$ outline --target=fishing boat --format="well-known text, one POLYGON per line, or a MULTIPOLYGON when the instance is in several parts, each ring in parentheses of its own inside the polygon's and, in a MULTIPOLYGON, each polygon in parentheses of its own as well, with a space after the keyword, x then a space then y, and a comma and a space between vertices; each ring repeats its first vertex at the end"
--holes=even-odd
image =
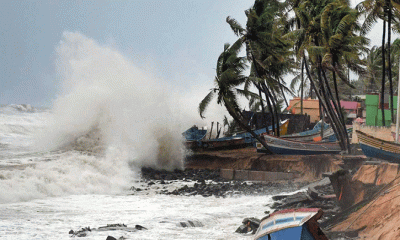
POLYGON ((202 144, 203 148, 214 149, 218 149, 225 148, 223 149, 237 148, 246 147, 246 143, 244 138, 242 137, 222 137, 224 138, 212 139, 202 141, 202 144))
POLYGON ((259 227, 255 235, 254 240, 317 240, 329 240, 319 227, 317 220, 321 218, 323 213, 321 209, 315 208, 302 208, 300 209, 288 209, 275 212, 262 219, 259 227))
MULTIPOLYGON (((306 142, 315 141, 321 141, 321 131, 322 125, 321 121, 315 125, 313 129, 301 132, 288 135, 284 135, 280 137, 290 140, 306 142)), ((323 133, 324 139, 327 139, 335 135, 333 130, 329 124, 324 123, 323 133)))
MULTIPOLYGON (((237 133, 233 135, 236 137, 241 137, 245 139, 246 144, 253 144, 257 141, 256 140, 250 133, 246 132, 240 132, 242 133, 237 133)), ((283 135, 287 133, 287 131, 289 123, 289 119, 284 119, 286 120, 281 121, 279 126, 280 128, 280 134, 283 135)), ((267 128, 262 128, 253 131, 256 135, 260 135, 266 133, 267 131, 267 128)), ((270 131, 272 131, 272 125, 268 127, 269 132, 270 131)))
MULTIPOLYGON (((307 155, 330 154, 337 154, 341 152, 340 146, 336 143, 324 143, 306 142, 294 141, 276 137, 264 134, 262 136, 268 145, 269 150, 275 154, 288 155, 307 155)), ((260 142, 256 142, 257 152, 264 153, 270 153, 260 142)))
POLYGON ((360 146, 364 154, 368 157, 381 159, 386 160, 391 162, 400 163, 400 145, 399 143, 383 140, 372 136, 358 130, 356 130, 357 136, 359 140, 360 146))
POLYGON ((205 136, 207 132, 207 130, 205 129, 199 129, 195 124, 194 126, 190 128, 181 134, 184 136, 184 137, 186 141, 185 142, 186 147, 191 149, 201 147, 202 144, 201 141, 205 136))

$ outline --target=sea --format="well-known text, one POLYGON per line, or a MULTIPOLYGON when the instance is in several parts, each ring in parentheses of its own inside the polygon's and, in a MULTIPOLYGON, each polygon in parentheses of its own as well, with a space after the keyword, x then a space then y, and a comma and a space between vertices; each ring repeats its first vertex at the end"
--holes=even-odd
MULTIPOLYGON (((40 107, 27 104, 0 105, 0 239, 67 239, 74 238, 70 230, 76 231, 86 227, 94 229, 111 224, 125 224, 128 228, 139 224, 147 229, 136 231, 115 230, 111 231, 90 231, 83 239, 105 239, 109 236, 127 239, 252 239, 252 235, 234 233, 246 217, 263 218, 272 200, 272 192, 263 194, 226 197, 180 196, 156 194, 160 185, 156 184, 140 192, 131 190, 132 186, 145 188, 146 184, 141 178, 140 170, 143 166, 161 169, 185 169, 185 156, 191 153, 184 148, 182 135, 185 125, 182 121, 182 114, 176 106, 176 99, 171 99, 170 92, 166 92, 164 87, 133 64, 131 60, 117 50, 99 43, 79 33, 65 32, 62 40, 55 50, 58 92, 50 107, 40 107), (184 227, 179 223, 189 221, 201 223, 194 227, 184 227)), ((172 188, 195 183, 176 181, 168 186, 172 188)))

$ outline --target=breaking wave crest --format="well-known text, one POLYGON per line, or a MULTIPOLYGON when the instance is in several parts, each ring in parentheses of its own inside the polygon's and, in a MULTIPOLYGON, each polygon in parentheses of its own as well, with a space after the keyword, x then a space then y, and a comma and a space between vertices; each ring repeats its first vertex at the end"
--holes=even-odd
POLYGON ((161 168, 182 168, 184 155, 181 132, 179 126, 176 122, 170 107, 172 103, 165 90, 166 88, 160 81, 145 74, 117 51, 101 45, 79 33, 66 32, 57 50, 59 57, 57 65, 62 81, 62 92, 55 102, 52 112, 54 117, 40 139, 40 146, 49 149, 71 148, 82 151, 93 151, 106 153, 106 149, 110 147, 123 149, 129 153, 130 160, 139 166, 144 165, 150 165, 161 168))
POLYGON ((135 176, 135 169, 146 166, 164 169, 183 168, 185 152, 179 119, 174 113, 172 101, 166 86, 160 81, 144 73, 119 52, 109 47, 101 45, 89 38, 79 33, 65 32, 56 52, 58 57, 56 63, 61 85, 59 94, 43 120, 43 126, 35 134, 34 151, 51 152, 42 160, 21 170, 0 170, 0 191, 9 194, 0 196, 0 202, 20 201, 49 196, 57 196, 69 194, 102 193, 114 193, 127 189, 135 176))

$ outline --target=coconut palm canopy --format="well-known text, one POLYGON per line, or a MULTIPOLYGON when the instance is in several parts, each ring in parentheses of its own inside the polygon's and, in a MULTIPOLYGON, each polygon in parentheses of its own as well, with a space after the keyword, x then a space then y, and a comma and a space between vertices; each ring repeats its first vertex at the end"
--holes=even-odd
MULTIPOLYGON (((256 0, 253 6, 245 11, 247 21, 244 27, 233 18, 227 16, 227 22, 239 39, 231 45, 226 44, 223 52, 217 60, 215 86, 201 102, 199 106, 199 113, 203 117, 205 109, 215 96, 218 104, 224 105, 235 120, 241 122, 240 127, 248 126, 241 114, 237 98, 244 96, 249 102, 249 106, 253 106, 255 111, 271 112, 273 122, 279 121, 279 103, 286 100, 286 94, 302 93, 300 96, 317 97, 320 101, 322 111, 332 125, 343 150, 349 150, 350 144, 345 124, 345 120, 341 110, 340 101, 347 89, 355 89, 354 85, 360 86, 359 81, 364 82, 371 89, 385 90, 383 86, 388 84, 392 92, 393 71, 385 65, 383 54, 388 51, 389 61, 396 59, 393 55, 399 56, 399 44, 396 40, 394 50, 385 50, 385 46, 368 48, 370 41, 366 36, 378 18, 389 22, 390 29, 399 30, 399 12, 400 0, 390 1, 375 1, 367 0, 354 7, 350 6, 349 1, 341 0, 290 0, 284 1, 256 0), (291 86, 287 87, 284 80, 289 74, 294 76, 291 86), (247 54, 243 57, 237 55, 243 45, 247 54), (243 71, 246 64, 250 67, 246 77, 243 71), (359 76, 359 80, 350 80, 350 74, 359 76), (389 80, 385 76, 379 80, 389 70, 389 80), (303 89, 307 90, 305 94, 303 89)), ((397 64, 392 65, 397 68, 397 64)))

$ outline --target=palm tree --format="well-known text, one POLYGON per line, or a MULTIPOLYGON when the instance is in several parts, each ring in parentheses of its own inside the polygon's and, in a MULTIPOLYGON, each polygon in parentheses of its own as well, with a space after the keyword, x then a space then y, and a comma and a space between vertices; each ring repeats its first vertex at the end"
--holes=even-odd
POLYGON ((380 102, 381 100, 382 121, 384 127, 385 126, 384 105, 384 94, 385 88, 386 70, 388 74, 389 84, 390 101, 391 111, 391 120, 393 124, 394 122, 393 95, 393 91, 391 55, 391 42, 392 20, 395 20, 394 28, 399 30, 399 24, 398 22, 399 18, 400 0, 365 0, 357 5, 357 9, 362 12, 365 16, 365 20, 363 24, 362 31, 363 34, 369 32, 377 21, 379 19, 383 20, 383 25, 382 48, 382 67, 381 97, 380 102), (387 52, 385 49, 386 34, 386 22, 388 22, 387 30, 388 29, 387 52), (386 51, 388 56, 387 55, 388 64, 386 64, 386 51))
POLYGON ((345 137, 349 148, 350 141, 349 140, 345 124, 345 119, 341 110, 342 108, 340 102, 338 86, 336 75, 345 83, 351 87, 354 88, 351 84, 346 73, 350 69, 359 74, 364 73, 363 63, 360 58, 360 54, 367 51, 366 45, 370 42, 365 37, 356 35, 356 31, 360 31, 360 27, 357 22, 359 15, 358 11, 351 9, 347 3, 336 1, 327 5, 321 14, 321 29, 322 35, 321 39, 322 43, 320 47, 318 46, 314 47, 323 52, 321 63, 323 76, 328 93, 331 95, 328 79, 327 81, 325 70, 331 71, 333 82, 335 96, 331 96, 333 105, 343 126, 342 133, 345 137))
MULTIPOLYGON (((227 21, 235 34, 239 37, 240 42, 246 44, 246 48, 248 59, 252 64, 251 71, 251 78, 248 78, 258 90, 261 100, 263 93, 269 110, 271 113, 273 130, 279 137, 279 130, 275 131, 275 126, 280 126, 274 122, 279 122, 278 107, 278 98, 282 98, 287 103, 284 92, 292 93, 285 85, 281 77, 290 71, 290 67, 291 62, 289 58, 290 54, 290 45, 280 38, 284 30, 278 20, 284 5, 278 1, 262 0, 256 0, 253 7, 246 11, 247 21, 246 28, 244 28, 234 19, 228 17, 227 21)), ((263 101, 261 101, 262 112, 265 113, 263 101)))
POLYGON ((204 119, 204 114, 207 107, 213 98, 217 97, 217 103, 223 105, 234 120, 238 123, 240 127, 247 131, 267 149, 269 148, 265 141, 252 131, 250 127, 246 123, 246 121, 241 113, 237 99, 237 95, 240 91, 236 87, 244 83, 247 78, 244 74, 244 70, 246 69, 245 58, 236 56, 241 48, 231 47, 229 43, 224 45, 224 50, 220 55, 217 61, 216 72, 216 76, 214 81, 215 85, 200 103, 198 108, 200 116, 204 119))
POLYGON ((336 75, 349 84, 349 82, 344 73, 345 66, 350 68, 357 73, 362 72, 361 62, 359 58, 360 51, 365 43, 365 39, 359 38, 354 33, 357 29, 356 21, 357 17, 357 12, 351 10, 347 1, 322 0, 313 0, 297 1, 293 0, 291 3, 296 16, 289 22, 293 23, 293 31, 283 36, 288 39, 294 39, 294 43, 297 59, 302 59, 312 88, 320 101, 322 109, 327 115, 338 138, 341 146, 343 150, 349 150, 349 141, 343 117, 341 113, 340 102, 336 80, 336 75), (333 82, 329 82, 327 76, 332 76, 333 82), (330 88, 333 83, 334 91, 330 88), (309 59, 306 58, 307 53, 309 59))
POLYGON ((381 50, 377 46, 373 46, 368 52, 364 60, 366 69, 365 73, 360 75, 363 79, 364 83, 367 87, 368 92, 374 92, 379 90, 377 79, 381 79, 382 69, 382 65, 381 50))

